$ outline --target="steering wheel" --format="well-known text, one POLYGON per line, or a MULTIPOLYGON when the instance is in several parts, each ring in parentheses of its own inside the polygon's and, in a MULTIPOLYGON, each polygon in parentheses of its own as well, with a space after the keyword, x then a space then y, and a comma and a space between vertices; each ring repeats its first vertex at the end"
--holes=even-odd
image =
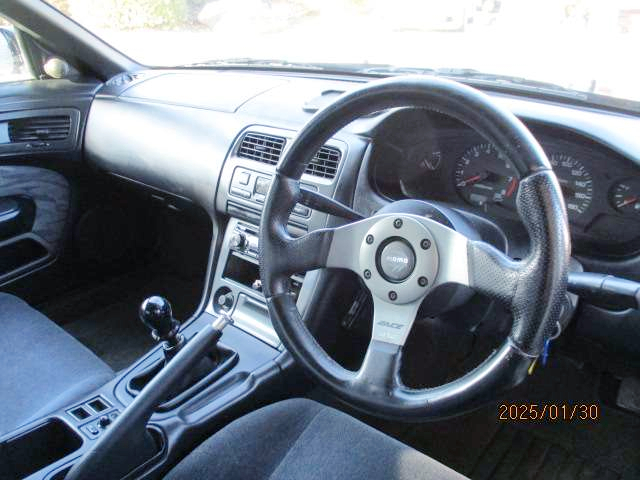
POLYGON ((262 213, 260 237, 260 268, 263 288, 274 328, 291 355, 316 380, 355 408, 376 415, 393 418, 433 419, 456 415, 480 406, 521 382, 553 333, 566 289, 570 242, 566 212, 559 184, 543 151, 531 133, 514 115, 498 106, 485 94, 456 82, 425 76, 409 76, 372 82, 342 96, 315 115, 301 131, 277 167, 262 213), (332 135, 361 116, 396 107, 424 108, 450 115, 473 128, 510 160, 521 181, 515 205, 531 239, 528 256, 517 262, 486 243, 470 238, 431 219, 412 214, 380 214, 338 227, 316 230, 296 238, 287 233, 288 218, 294 206, 309 194, 301 191, 299 181, 310 159, 332 135), (403 385, 399 374, 403 348, 420 305, 438 285, 453 284, 465 285, 503 304, 513 314, 512 330, 501 346, 473 370, 445 385, 416 390, 403 385), (358 274, 372 294, 374 310, 372 336, 361 368, 356 372, 341 367, 319 345, 304 324, 288 285, 290 275, 320 268, 346 268, 358 274))

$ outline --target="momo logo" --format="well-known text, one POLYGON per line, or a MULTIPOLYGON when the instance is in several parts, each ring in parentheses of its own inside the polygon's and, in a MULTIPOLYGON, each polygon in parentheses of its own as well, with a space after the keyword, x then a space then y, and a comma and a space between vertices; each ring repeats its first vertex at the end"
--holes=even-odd
POLYGON ((412 272, 416 262, 415 255, 410 245, 402 240, 393 240, 385 246, 379 254, 378 267, 383 276, 388 280, 398 282, 405 280, 412 272))
POLYGON ((401 256, 388 255, 385 259, 390 262, 395 263, 407 264, 409 263, 409 259, 407 257, 401 256))
POLYGON ((399 323, 390 322, 386 321, 383 320, 383 321, 376 322, 379 326, 384 327, 395 329, 397 330, 403 328, 403 325, 399 323))

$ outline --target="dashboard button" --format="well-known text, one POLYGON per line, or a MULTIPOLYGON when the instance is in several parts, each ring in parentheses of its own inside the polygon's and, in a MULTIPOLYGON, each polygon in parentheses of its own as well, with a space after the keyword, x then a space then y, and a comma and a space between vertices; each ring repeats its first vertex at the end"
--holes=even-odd
POLYGON ((310 214, 310 209, 304 206, 300 205, 296 205, 293 210, 293 213, 300 216, 306 217, 310 214))
POLYGON ((258 177, 256 180, 254 189, 255 193, 259 194, 266 195, 271 184, 271 178, 263 177, 258 177))
POLYGON ((105 428, 109 426, 111 424, 112 420, 108 415, 104 415, 99 418, 98 423, 99 427, 104 429, 105 428))
POLYGON ((250 173, 245 171, 241 171, 236 175, 237 181, 240 185, 248 185, 251 177, 250 173))
POLYGON ((98 427, 92 423, 83 427, 90 437, 94 437, 100 434, 100 431, 98 427))
POLYGON ((231 194, 237 196, 244 198, 250 198, 252 193, 246 190, 234 187, 233 186, 230 190, 231 194))

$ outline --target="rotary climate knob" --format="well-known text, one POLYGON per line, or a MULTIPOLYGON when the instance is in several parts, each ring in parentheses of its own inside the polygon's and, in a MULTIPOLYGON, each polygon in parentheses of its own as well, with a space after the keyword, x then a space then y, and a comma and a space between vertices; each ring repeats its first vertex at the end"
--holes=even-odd
POLYGON ((223 309, 227 311, 233 306, 234 300, 233 294, 230 292, 228 293, 222 294, 218 297, 217 301, 219 306, 223 309))
POLYGON ((240 232, 237 232, 232 235, 230 242, 231 247, 239 250, 243 250, 246 248, 247 242, 246 236, 245 234, 240 232))

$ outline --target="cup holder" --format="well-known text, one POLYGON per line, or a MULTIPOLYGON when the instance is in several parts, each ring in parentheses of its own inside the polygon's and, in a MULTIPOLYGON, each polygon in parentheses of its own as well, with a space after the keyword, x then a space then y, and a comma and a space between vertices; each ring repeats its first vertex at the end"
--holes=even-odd
POLYGON ((0 444, 0 464, 5 475, 1 478, 16 479, 22 479, 54 463, 75 452, 82 446, 83 440, 73 429, 60 419, 52 418, 34 428, 15 437, 9 439, 0 444))

